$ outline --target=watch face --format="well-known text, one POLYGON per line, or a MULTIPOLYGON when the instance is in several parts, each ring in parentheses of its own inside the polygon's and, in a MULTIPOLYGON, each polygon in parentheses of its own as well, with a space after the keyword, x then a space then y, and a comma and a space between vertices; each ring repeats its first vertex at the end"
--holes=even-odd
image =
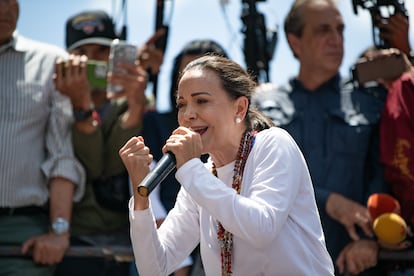
POLYGON ((66 220, 62 218, 56 218, 52 224, 52 230, 57 234, 61 234, 69 231, 69 222, 66 220))

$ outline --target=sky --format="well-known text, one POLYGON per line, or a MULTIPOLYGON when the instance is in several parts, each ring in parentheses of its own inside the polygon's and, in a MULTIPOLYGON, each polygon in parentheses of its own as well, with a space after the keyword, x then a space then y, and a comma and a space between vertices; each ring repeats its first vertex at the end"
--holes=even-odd
MULTIPOLYGON (((243 3, 252 1, 240 0, 164 0, 165 5, 164 22, 170 29, 167 47, 158 81, 158 100, 157 104, 160 110, 168 110, 168 94, 170 82, 171 61, 186 43, 194 39, 213 39, 223 46, 230 57, 245 67, 245 63, 243 51, 244 37, 242 30, 244 25, 241 19, 243 8, 243 3)), ((66 19, 74 14, 85 10, 100 9, 105 11, 112 16, 119 30, 126 22, 127 30, 127 41, 137 45, 142 45, 153 33, 155 28, 156 6, 157 0, 23 0, 19 0, 20 6, 20 15, 17 27, 19 33, 25 36, 65 48, 64 41, 66 19), (122 1, 126 3, 126 16, 121 10, 122 1)), ((277 85, 285 83, 289 78, 295 76, 298 71, 298 63, 294 58, 288 46, 283 30, 283 20, 293 0, 262 0, 256 2, 256 10, 264 15, 266 26, 270 29, 277 29, 278 39, 273 57, 270 63, 269 80, 277 85)), ((359 7, 355 15, 352 5, 352 0, 338 0, 338 5, 346 25, 344 34, 345 44, 345 53, 343 62, 340 69, 342 75, 348 76, 350 72, 349 68, 363 50, 373 44, 371 19, 368 11, 359 7)), ((414 12, 414 0, 406 0, 405 5, 408 11, 414 12)), ((410 43, 414 48, 414 30, 410 27, 410 43)), ((410 26, 414 26, 414 14, 410 19, 410 26)), ((375 2, 375 0, 363 0, 375 2)))

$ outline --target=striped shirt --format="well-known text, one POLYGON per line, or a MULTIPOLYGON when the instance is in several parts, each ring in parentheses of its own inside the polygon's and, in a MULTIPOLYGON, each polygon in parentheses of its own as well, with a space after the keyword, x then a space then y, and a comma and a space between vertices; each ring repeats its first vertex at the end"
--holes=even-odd
POLYGON ((0 207, 16 207, 34 205, 43 205, 47 202, 49 195, 48 189, 49 179, 53 177, 61 177, 71 180, 76 186, 74 199, 79 200, 83 193, 85 180, 84 169, 74 156, 71 138, 71 127, 73 120, 70 100, 54 89, 53 77, 56 58, 61 57, 66 57, 67 53, 57 47, 30 40, 15 33, 11 42, 0 46, 0 207))

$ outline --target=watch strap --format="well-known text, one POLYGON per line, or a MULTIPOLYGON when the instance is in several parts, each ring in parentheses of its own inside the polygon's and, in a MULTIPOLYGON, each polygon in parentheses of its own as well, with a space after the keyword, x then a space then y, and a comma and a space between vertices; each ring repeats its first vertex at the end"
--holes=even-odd
POLYGON ((77 109, 73 109, 73 114, 76 122, 77 121, 84 121, 91 117, 93 114, 95 110, 95 108, 93 104, 91 104, 89 109, 87 110, 77 109))

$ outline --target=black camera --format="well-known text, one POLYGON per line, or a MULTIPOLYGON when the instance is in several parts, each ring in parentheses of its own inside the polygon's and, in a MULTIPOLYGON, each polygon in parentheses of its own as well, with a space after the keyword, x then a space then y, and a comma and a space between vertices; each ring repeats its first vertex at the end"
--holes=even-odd
POLYGON ((257 82, 270 82, 269 73, 269 67, 270 61, 273 57, 275 48, 278 40, 278 32, 277 28, 266 28, 265 16, 256 8, 256 2, 264 2, 267 0, 242 0, 242 14, 241 18, 244 25, 241 32, 244 33, 244 49, 243 49, 246 65, 248 69, 257 82))
POLYGON ((388 18, 396 14, 400 14, 408 18, 408 12, 405 6, 404 0, 352 0, 353 10, 356 15, 358 14, 358 6, 369 11, 371 16, 372 24, 372 30, 374 43, 377 48, 386 49, 392 46, 389 42, 380 38, 380 34, 382 30, 376 25, 377 20, 382 20, 382 22, 387 23, 387 18, 388 18))

